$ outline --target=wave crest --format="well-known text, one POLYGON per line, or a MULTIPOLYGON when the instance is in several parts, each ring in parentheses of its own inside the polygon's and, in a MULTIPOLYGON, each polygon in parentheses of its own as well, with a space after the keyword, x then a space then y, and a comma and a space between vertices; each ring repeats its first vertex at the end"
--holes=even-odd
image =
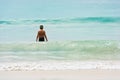
POLYGON ((115 59, 120 59, 120 54, 119 54, 120 52, 119 41, 69 41, 65 42, 55 42, 39 43, 25 43, 9 44, 0 44, 0 55, 2 56, 6 55, 6 56, 10 55, 14 56, 13 55, 20 57, 27 59, 27 58, 38 59, 38 60, 41 59, 70 59, 70 60, 73 59, 73 60, 82 59, 86 60, 87 59, 108 59, 106 60, 115 59))
POLYGON ((57 24, 60 23, 58 24, 63 23, 119 23, 120 22, 120 18, 118 17, 119 18, 113 17, 89 17, 81 18, 77 17, 79 18, 70 18, 66 19, 68 18, 58 19, 40 19, 26 20, 8 20, 10 21, 6 20, 2 20, 1 19, 0 24, 6 24, 10 25, 11 23, 11 25, 22 24, 33 24, 46 23, 46 24, 49 23, 53 24, 57 24))

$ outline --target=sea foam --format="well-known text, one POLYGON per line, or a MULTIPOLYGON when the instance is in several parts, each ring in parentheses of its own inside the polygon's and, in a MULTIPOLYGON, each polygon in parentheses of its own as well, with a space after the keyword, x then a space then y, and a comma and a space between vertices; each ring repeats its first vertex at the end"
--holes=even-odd
POLYGON ((74 70, 89 69, 120 69, 120 61, 41 61, 37 62, 26 62, 10 63, 3 63, 1 64, 0 62, 0 70, 3 71, 34 71, 38 70, 36 71, 41 70, 74 70))

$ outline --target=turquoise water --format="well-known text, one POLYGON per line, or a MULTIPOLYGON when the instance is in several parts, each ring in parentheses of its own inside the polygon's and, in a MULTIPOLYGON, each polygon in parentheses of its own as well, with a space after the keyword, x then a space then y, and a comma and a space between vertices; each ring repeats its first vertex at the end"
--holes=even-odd
POLYGON ((13 19, 34 19, 38 18, 43 19, 50 19, 59 18, 63 18, 86 17, 119 17, 120 15, 120 1, 118 0, 96 0, 70 0, 72 1, 66 0, 30 0, 32 1, 26 0, 0 0, 0 8, 1 12, 0 19, 6 19, 4 20, 13 19))
POLYGON ((33 19, 27 20, 28 19, 24 20, 2 20, 1 19, 0 24, 15 25, 16 25, 20 24, 18 25, 26 24, 37 24, 44 23, 42 24, 46 23, 45 24, 49 23, 54 24, 62 24, 75 23, 73 24, 78 23, 82 23, 80 24, 87 23, 96 23, 94 22, 99 23, 120 23, 120 17, 83 17, 85 18, 80 17, 76 17, 74 18, 62 18, 58 19, 60 18, 56 19, 35 19, 31 20, 33 19))
POLYGON ((119 34, 120 29, 119 24, 120 26, 120 18, 118 17, 89 17, 81 18, 77 17, 79 18, 69 18, 47 19, 43 19, 23 20, 1 20, 0 23, 0 42, 34 42, 37 34, 37 32, 39 29, 39 25, 42 24, 44 25, 49 41, 71 41, 88 40, 120 40, 120 32, 119 34))
POLYGON ((119 24, 120 26, 120 18, 118 17, 87 17, 83 18, 73 18, 49 19, 43 20, 39 19, 29 20, 1 20, 0 23, 0 53, 1 57, 0 61, 28 61, 51 60, 119 60, 120 58, 120 54, 119 56, 120 51, 119 46, 120 34, 119 30, 120 30, 119 24), (39 29, 39 24, 43 24, 45 28, 48 38, 49 41, 43 43, 35 42, 36 36, 39 29))

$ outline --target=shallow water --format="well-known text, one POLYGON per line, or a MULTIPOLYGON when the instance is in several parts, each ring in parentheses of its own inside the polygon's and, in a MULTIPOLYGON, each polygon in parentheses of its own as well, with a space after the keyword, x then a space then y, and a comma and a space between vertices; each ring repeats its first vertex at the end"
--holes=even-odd
POLYGON ((120 40, 120 22, 120 18, 114 17, 89 17, 81 18, 77 17, 79 18, 70 18, 52 19, 47 19, 43 20, 39 19, 31 20, 8 20, 10 21, 4 20, 5 21, 1 20, 0 23, 0 43, 9 42, 34 42, 38 31, 39 29, 39 25, 42 24, 43 24, 46 31, 46 33, 48 37, 49 41, 71 41, 88 40, 120 40))
POLYGON ((54 42, 34 43, 12 43, 0 44, 0 61, 32 61, 49 60, 120 60, 120 42, 118 41, 113 41, 97 40, 95 41, 87 40, 85 41, 62 41, 54 42))
POLYGON ((0 70, 37 70, 46 69, 44 70, 57 69, 59 70, 64 69, 98 69, 120 69, 120 63, 119 65, 120 57, 120 25, 120 18, 110 17, 88 17, 86 18, 72 18, 66 19, 68 18, 59 19, 55 19, 43 20, 39 19, 31 20, 11 20, 9 21, 5 20, 1 20, 0 23, 0 70), (39 25, 42 23, 45 27, 49 42, 35 42, 36 35, 38 30, 39 30, 39 25), (75 64, 74 66, 72 65, 75 64))

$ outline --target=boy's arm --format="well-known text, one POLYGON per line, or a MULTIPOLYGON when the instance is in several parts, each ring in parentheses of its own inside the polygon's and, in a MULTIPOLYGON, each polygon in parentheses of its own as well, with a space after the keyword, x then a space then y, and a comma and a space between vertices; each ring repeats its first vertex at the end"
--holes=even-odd
POLYGON ((45 33, 45 38, 47 42, 48 40, 46 35, 46 31, 45 33))
POLYGON ((37 33, 36 42, 37 42, 39 36, 38 35, 37 33))

